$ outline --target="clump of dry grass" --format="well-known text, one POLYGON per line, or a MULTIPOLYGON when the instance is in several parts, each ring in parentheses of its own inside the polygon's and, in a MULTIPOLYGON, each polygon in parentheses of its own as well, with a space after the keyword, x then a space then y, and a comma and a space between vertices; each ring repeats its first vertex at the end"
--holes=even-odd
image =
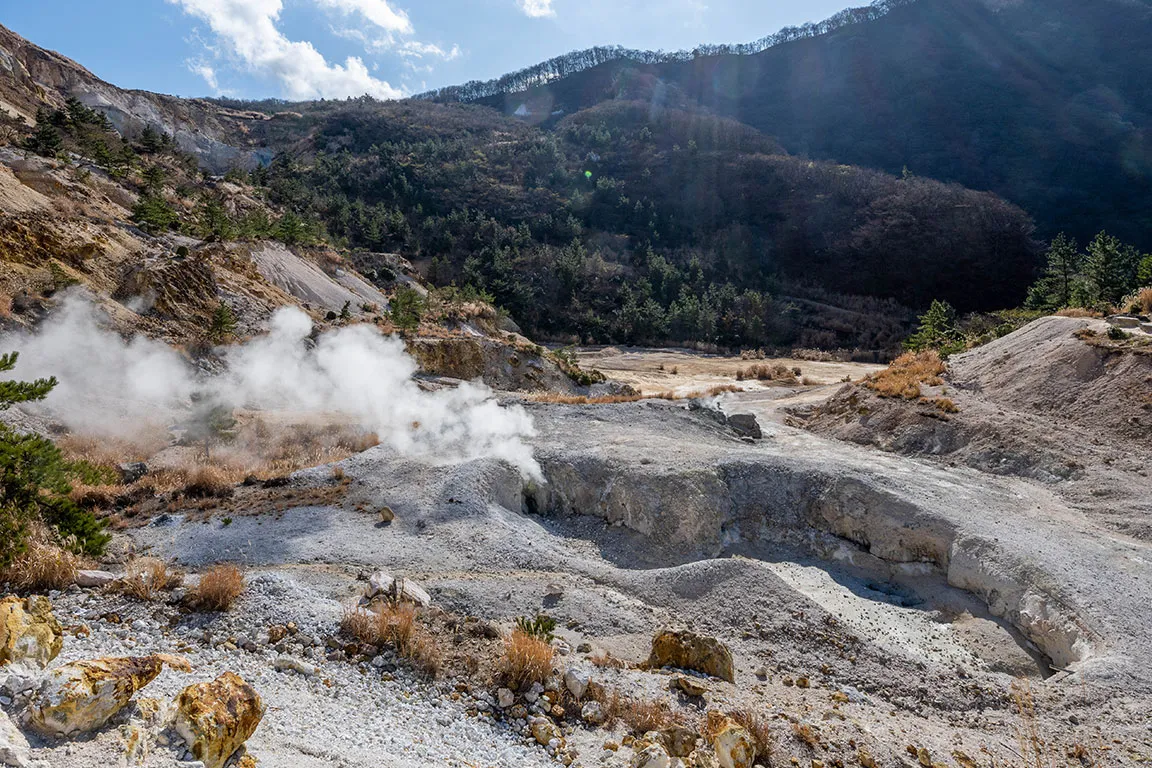
POLYGON ((952 414, 958 413, 960 410, 952 399, 945 397, 939 397, 935 398, 922 398, 920 402, 933 405, 943 413, 952 414))
POLYGON ((594 666, 599 668, 624 669, 628 667, 627 663, 605 652, 596 654, 589 658, 589 662, 594 666))
POLYGON ((375 610, 345 609, 341 622, 341 631, 362 643, 374 646, 392 645, 401 657, 406 659, 430 676, 435 676, 441 667, 441 657, 433 637, 418 625, 416 607, 407 603, 384 603, 375 610))
POLYGON ((550 644, 535 638, 517 628, 505 641, 503 654, 499 663, 499 669, 508 687, 513 690, 518 690, 536 683, 544 683, 552 671, 554 649, 550 644))
POLYGON ((1103 316, 1101 312, 1087 308, 1075 307, 1066 307, 1054 313, 1058 316, 1072 318, 1098 318, 1103 316))
POLYGON ((178 571, 169 569, 168 564, 158 558, 140 557, 130 561, 127 566, 125 576, 117 583, 117 587, 122 593, 141 601, 152 601, 163 591, 180 586, 183 582, 183 574, 178 571))
POLYGON ((625 696, 617 689, 608 689, 597 686, 590 689, 588 696, 600 704, 606 719, 606 724, 610 726, 618 721, 623 723, 634 734, 641 735, 650 731, 659 731, 666 728, 685 725, 687 721, 686 717, 662 699, 644 699, 625 696))
POLYGON ((1146 287, 1137 291, 1125 300, 1130 312, 1146 315, 1152 314, 1152 287, 1146 287))
POLYGON ((59 545, 45 526, 37 525, 29 532, 27 548, 0 573, 0 581, 8 582, 17 588, 42 591, 64 589, 72 584, 81 565, 81 559, 69 550, 59 545))
POLYGON ((189 603, 196 609, 201 611, 216 612, 227 611, 244 591, 245 585, 243 574, 239 568, 230 564, 218 564, 202 575, 197 586, 189 593, 189 603))
POLYGON ((946 366, 935 349, 912 353, 905 353, 892 362, 888 368, 865 378, 864 385, 876 392, 880 397, 914 399, 918 399, 921 395, 920 385, 939 386, 944 382, 940 377, 946 370, 946 366))
POLYGON ((801 372, 800 368, 789 368, 782 364, 778 363, 773 365, 763 364, 755 364, 746 368, 737 369, 735 376, 738 381, 750 380, 773 381, 788 384, 794 384, 801 372))

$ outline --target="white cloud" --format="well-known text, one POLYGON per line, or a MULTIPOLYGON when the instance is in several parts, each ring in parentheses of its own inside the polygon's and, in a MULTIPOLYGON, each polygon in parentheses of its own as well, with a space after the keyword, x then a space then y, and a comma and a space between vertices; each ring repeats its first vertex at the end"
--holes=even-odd
POLYGON ((189 61, 188 66, 189 70, 203 79, 214 93, 219 93, 220 91, 217 75, 213 67, 201 62, 193 62, 189 61))
POLYGON ((521 10, 528 16, 534 18, 553 17, 557 14, 552 6, 552 0, 518 0, 521 10))
POLYGON ((378 27, 389 33, 402 34, 412 34, 414 30, 405 11, 393 9, 386 0, 317 0, 318 5, 350 15, 358 14, 378 27))
MULTIPOLYGON (((288 40, 276 26, 283 7, 282 0, 169 0, 191 14, 205 21, 219 38, 227 51, 254 72, 272 76, 280 80, 288 97, 294 99, 357 97, 365 94, 382 99, 401 98, 404 92, 385 81, 372 77, 362 59, 350 55, 342 65, 329 63, 310 42, 288 40)), ((317 0, 322 4, 363 15, 373 23, 393 33, 412 29, 407 16, 390 8, 384 0, 317 0)))

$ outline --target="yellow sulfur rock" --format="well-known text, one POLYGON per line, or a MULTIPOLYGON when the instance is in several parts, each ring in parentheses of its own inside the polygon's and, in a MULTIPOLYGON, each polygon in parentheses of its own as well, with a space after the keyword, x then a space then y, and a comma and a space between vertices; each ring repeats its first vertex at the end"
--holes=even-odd
POLYGON ((730 718, 724 718, 715 729, 712 736, 712 743, 719 765, 723 768, 752 768, 756 755, 755 745, 749 733, 741 726, 730 718))
POLYGON ((29 724, 40 733, 51 736, 96 730, 127 706, 135 693, 152 681, 166 664, 175 669, 186 672, 191 670, 187 661, 180 658, 159 654, 147 657, 111 658, 72 662, 50 671, 43 686, 29 708, 29 724))
POLYGON ((27 599, 11 596, 0 600, 0 664, 22 661, 29 661, 43 668, 61 652, 63 645, 63 632, 61 626, 52 613, 50 600, 42 596, 32 596, 27 599))
POLYGON ((647 664, 650 668, 659 668, 667 666, 697 671, 734 683, 734 667, 731 652, 725 645, 715 638, 699 635, 689 631, 662 631, 653 638, 651 651, 647 664))
POLYGON ((206 768, 221 768, 255 731, 265 712, 264 704, 254 688, 233 672, 225 672, 212 682, 200 683, 187 687, 177 696, 175 730, 184 739, 195 758, 205 764, 206 768))

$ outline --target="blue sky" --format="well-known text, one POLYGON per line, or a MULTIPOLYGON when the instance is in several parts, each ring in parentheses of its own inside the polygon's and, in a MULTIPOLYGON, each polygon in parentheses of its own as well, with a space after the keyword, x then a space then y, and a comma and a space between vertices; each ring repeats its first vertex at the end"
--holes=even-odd
POLYGON ((826 18, 849 4, 844 0, 445 0, 10 0, 0 3, 0 22, 37 44, 64 53, 115 85, 187 96, 222 95, 250 98, 339 98, 367 93, 386 99, 474 79, 488 79, 574 49, 615 44, 638 48, 672 50, 707 43, 748 42, 786 26, 826 18))

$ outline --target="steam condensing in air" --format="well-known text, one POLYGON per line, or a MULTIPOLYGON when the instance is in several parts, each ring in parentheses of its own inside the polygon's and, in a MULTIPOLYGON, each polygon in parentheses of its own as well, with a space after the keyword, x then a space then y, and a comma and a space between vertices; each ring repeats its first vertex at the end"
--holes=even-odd
POLYGON ((382 335, 372 326, 357 325, 325 332, 313 344, 304 342, 313 332, 312 320, 298 308, 282 308, 271 317, 269 333, 225 350, 226 371, 216 375, 198 374, 176 351, 164 344, 139 335, 127 340, 102 325, 100 314, 85 297, 72 296, 34 333, 17 333, 0 340, 0 350, 21 352, 15 375, 22 379, 54 375, 60 382, 42 407, 77 432, 130 439, 141 428, 172 424, 185 414, 194 392, 228 407, 346 416, 378 435, 380 441, 402 454, 450 462, 490 456, 510 462, 527 477, 540 478, 540 471, 525 440, 535 434, 531 418, 521 406, 502 407, 482 383, 465 383, 454 389, 424 392, 411 377, 418 368, 399 339, 382 335))

